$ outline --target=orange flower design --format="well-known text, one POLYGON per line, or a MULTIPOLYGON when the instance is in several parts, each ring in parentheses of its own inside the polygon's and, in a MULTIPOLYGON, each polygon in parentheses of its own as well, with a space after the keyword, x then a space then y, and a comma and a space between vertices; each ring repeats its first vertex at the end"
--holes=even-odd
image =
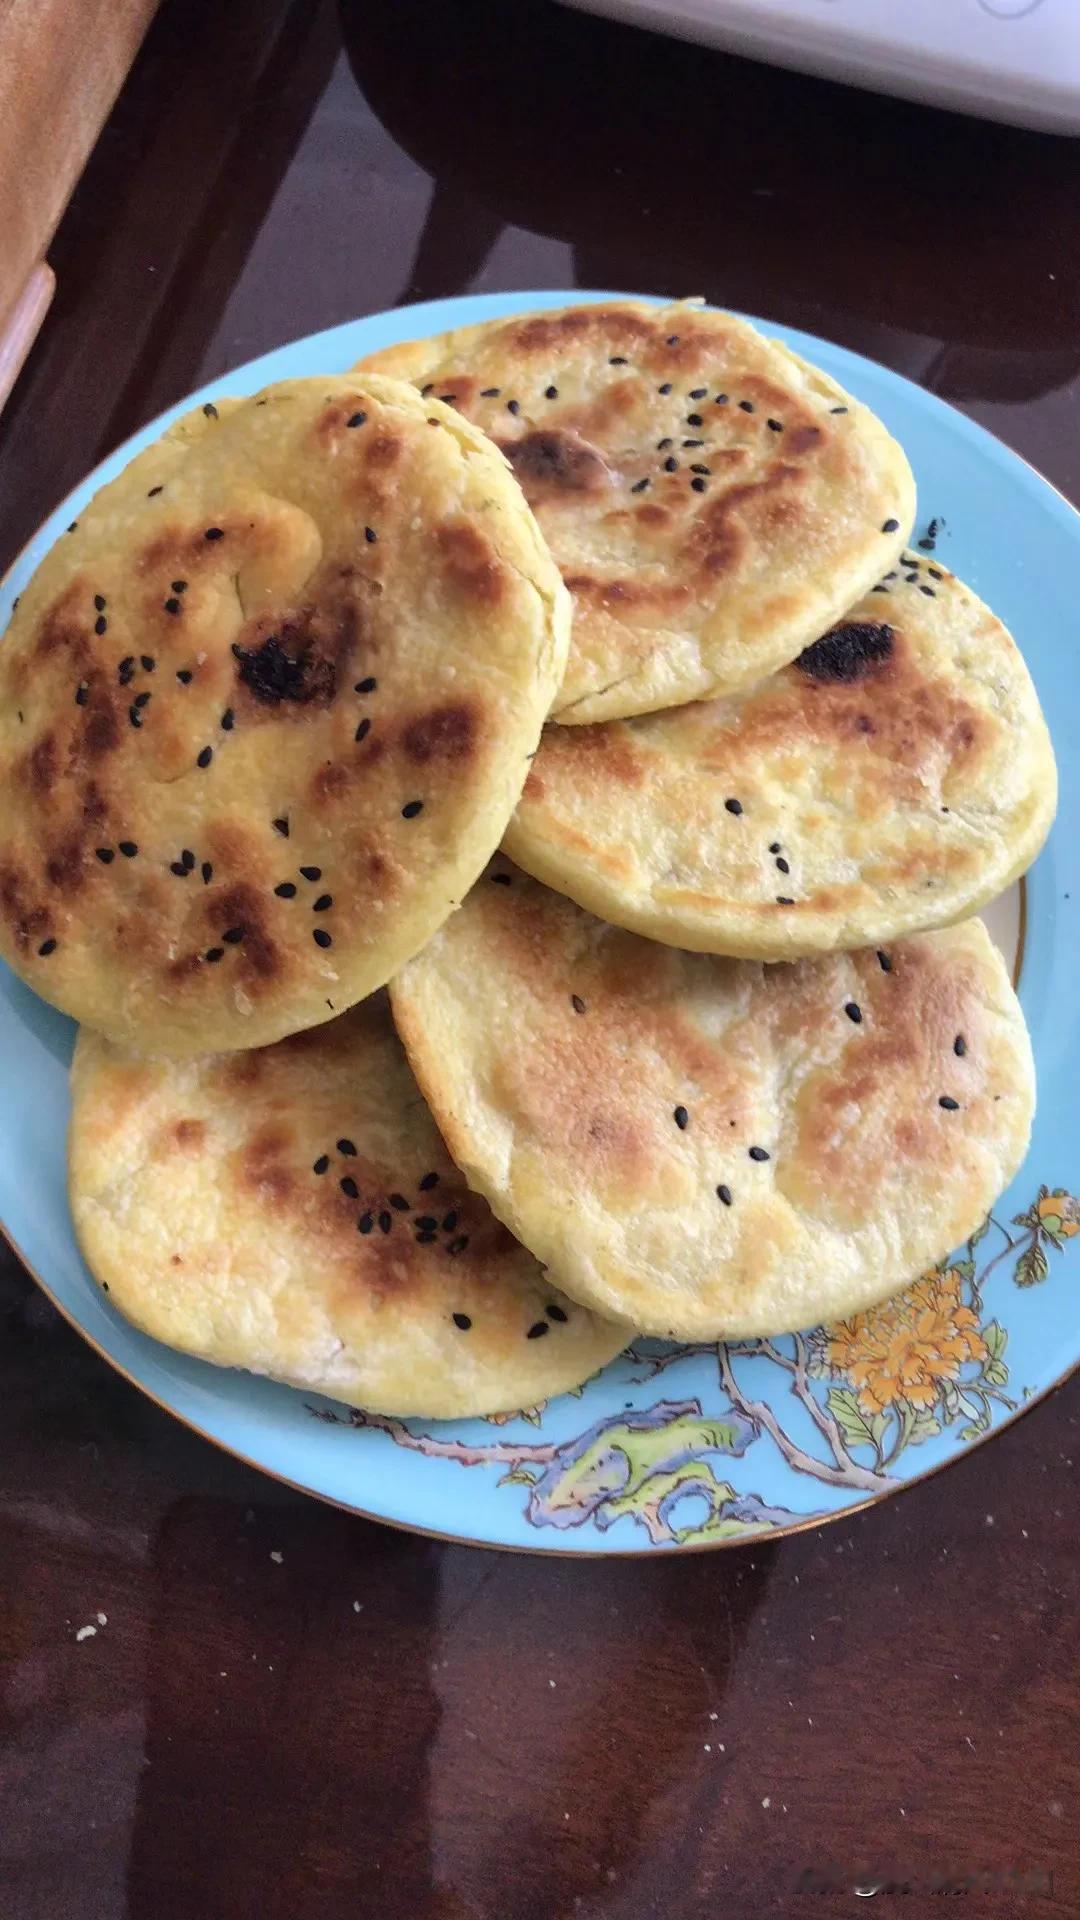
POLYGON ((1080 1201, 1060 1188, 1044 1196, 1038 1201, 1038 1212, 1040 1220, 1049 1231, 1058 1238, 1070 1238, 1080 1233, 1080 1201))
POLYGON ((872 1418, 902 1400, 917 1410, 934 1407, 943 1381, 955 1381, 964 1362, 985 1360, 989 1355, 975 1313, 961 1302, 962 1275, 954 1268, 927 1272, 905 1292, 870 1312, 856 1314, 826 1330, 825 1357, 830 1367, 848 1377, 864 1416, 872 1418))

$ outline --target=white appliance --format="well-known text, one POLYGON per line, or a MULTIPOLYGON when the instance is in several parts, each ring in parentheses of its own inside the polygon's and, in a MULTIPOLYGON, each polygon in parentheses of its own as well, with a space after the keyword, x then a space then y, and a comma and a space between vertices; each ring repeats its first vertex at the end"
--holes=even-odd
POLYGON ((1080 133, 1080 0, 564 0, 568 4, 779 65, 1019 125, 1065 133, 1080 133))

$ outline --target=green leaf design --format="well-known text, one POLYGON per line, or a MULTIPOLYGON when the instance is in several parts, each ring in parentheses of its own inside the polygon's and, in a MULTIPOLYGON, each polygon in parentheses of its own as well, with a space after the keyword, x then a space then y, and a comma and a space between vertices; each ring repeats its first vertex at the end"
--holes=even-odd
POLYGON ((547 1403, 544 1401, 526 1409, 522 1409, 520 1416, 525 1423, 537 1428, 541 1427, 542 1417, 547 1403))
POLYGON ((907 1436, 909 1444, 917 1445, 941 1433, 941 1424, 935 1413, 928 1409, 920 1409, 915 1415, 907 1436))
POLYGON ((1007 1384, 1009 1377, 1009 1369, 1002 1361, 991 1360, 983 1367, 982 1378, 989 1386, 1002 1387, 1007 1384))
POLYGON ((994 1319, 982 1328, 982 1337, 992 1360, 998 1361, 1003 1357, 1008 1341, 1008 1332, 994 1319))
POLYGON ((958 1436, 962 1441, 969 1442, 980 1437, 981 1433, 985 1430, 985 1423, 972 1423, 961 1429, 958 1436))
POLYGON ((888 1416, 883 1412, 879 1411, 872 1419, 869 1425, 870 1434, 875 1447, 880 1451, 881 1447, 888 1425, 888 1416))
POLYGON ((943 1383, 942 1394, 943 1408, 947 1421, 954 1420, 960 1411, 960 1397, 954 1385, 947 1381, 943 1383))
POLYGON ((1049 1265, 1045 1251, 1040 1243, 1036 1242, 1020 1256, 1016 1263, 1014 1277, 1016 1284, 1021 1287, 1029 1287, 1045 1280, 1049 1270, 1049 1265))
POLYGON ((536 1475, 529 1467, 523 1464, 519 1464, 501 1476, 497 1484, 501 1486, 510 1485, 523 1485, 531 1487, 535 1484, 536 1475))
POLYGON ((847 1388, 835 1387, 830 1389, 826 1397, 826 1404, 836 1420, 845 1439, 849 1446, 874 1445, 874 1436, 872 1428, 860 1410, 854 1392, 847 1388))
MULTIPOLYGON (((1040 1221, 1037 1205, 1034 1205, 1024 1212, 1012 1217, 1012 1224, 1032 1230, 1039 1231, 1040 1221)), ((1045 1197, 1045 1193, 1040 1197, 1045 1197)))
POLYGON ((951 1262, 952 1269, 958 1273, 964 1282, 969 1284, 974 1280, 975 1264, 973 1258, 965 1258, 951 1262))
POLYGON ((989 1213, 969 1238, 968 1243, 969 1250, 973 1250, 986 1235, 991 1223, 989 1213))

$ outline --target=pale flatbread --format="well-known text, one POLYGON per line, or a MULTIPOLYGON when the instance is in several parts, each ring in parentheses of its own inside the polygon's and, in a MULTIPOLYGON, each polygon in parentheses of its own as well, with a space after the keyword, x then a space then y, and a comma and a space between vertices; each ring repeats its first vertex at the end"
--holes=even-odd
POLYGON ((266 1049, 180 1061, 136 1056, 83 1029, 71 1073, 70 1196, 76 1228, 86 1259, 114 1305, 145 1331, 169 1344, 222 1365, 241 1367, 384 1413, 449 1417, 515 1409, 576 1385, 615 1355, 630 1334, 572 1304, 465 1184, 446 1153, 394 1034, 383 994, 333 1023, 266 1049))
POLYGON ((499 860, 425 951, 392 984, 393 1011, 415 1072, 450 1150, 471 1184, 576 1298, 661 1336, 751 1335, 806 1326, 870 1306, 894 1292, 973 1231, 1022 1161, 1033 1111, 1034 1067, 1024 1021, 1001 959, 979 921, 848 955, 775 967, 676 951, 606 925, 499 860))

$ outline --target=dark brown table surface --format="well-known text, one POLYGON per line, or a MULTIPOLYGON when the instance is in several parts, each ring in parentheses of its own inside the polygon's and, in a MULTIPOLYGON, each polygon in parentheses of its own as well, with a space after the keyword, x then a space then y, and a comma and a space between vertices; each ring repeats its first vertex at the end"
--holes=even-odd
MULTIPOLYGON (((998 1440, 899 1498, 814 1534, 683 1560, 548 1561, 447 1546, 368 1524, 303 1498, 214 1450, 112 1375, 6 1255, 0 1263, 0 1920, 356 1920, 624 1920, 866 1912, 851 1893, 798 1891, 807 1868, 854 1883, 867 1868, 922 1882, 948 1871, 1031 1872, 1053 1891, 969 1893, 979 1913, 1075 1916, 1080 1907, 1080 1604, 1075 1477, 1080 1397, 1074 1380, 998 1440)), ((1080 502, 1080 143, 981 125, 782 74, 524 0, 166 0, 54 245, 57 303, 0 427, 0 549, 7 560, 67 488, 120 439, 193 386, 284 340, 367 311, 464 290, 588 285, 697 294, 809 328, 881 358, 985 422, 1080 502)), ((876 1908, 922 1920, 940 1896, 880 1892, 876 1908)))

